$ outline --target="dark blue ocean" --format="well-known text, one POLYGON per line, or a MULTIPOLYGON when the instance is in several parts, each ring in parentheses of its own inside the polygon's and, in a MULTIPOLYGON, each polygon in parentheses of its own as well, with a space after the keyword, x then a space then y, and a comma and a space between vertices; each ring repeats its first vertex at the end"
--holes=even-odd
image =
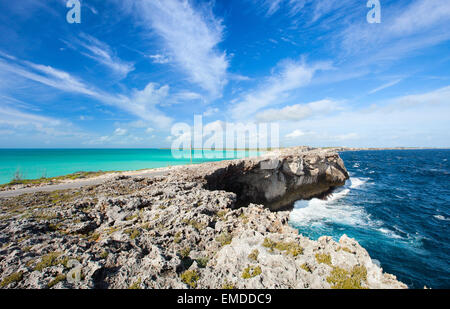
POLYGON ((344 187, 338 189, 325 201, 316 199, 297 202, 290 218, 291 225, 295 227, 304 235, 316 239, 322 235, 330 235, 337 240, 344 234, 356 239, 368 251, 372 258, 378 260, 385 272, 394 274, 411 288, 450 288, 450 150, 390 150, 388 151, 373 151, 343 152, 341 155, 350 174, 351 178, 344 187))

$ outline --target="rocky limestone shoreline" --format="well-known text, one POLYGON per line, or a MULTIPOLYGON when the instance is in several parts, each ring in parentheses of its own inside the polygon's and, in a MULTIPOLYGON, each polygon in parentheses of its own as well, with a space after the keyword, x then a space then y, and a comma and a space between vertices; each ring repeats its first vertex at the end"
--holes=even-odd
POLYGON ((407 288, 405 285, 373 263, 367 251, 354 240, 344 235, 337 243, 327 236, 313 242, 288 225, 289 208, 295 200, 324 195, 335 187, 342 185, 349 176, 343 163, 336 152, 303 147, 283 150, 255 158, 210 163, 173 170, 168 175, 152 178, 120 176, 98 185, 72 190, 37 193, 0 199, 0 288, 111 288, 115 289, 132 288, 407 288))

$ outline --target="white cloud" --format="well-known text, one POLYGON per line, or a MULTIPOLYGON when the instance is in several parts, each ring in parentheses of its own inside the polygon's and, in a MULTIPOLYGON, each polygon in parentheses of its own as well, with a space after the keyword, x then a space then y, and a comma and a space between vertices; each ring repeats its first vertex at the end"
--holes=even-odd
POLYGON ((16 109, 0 106, 0 124, 6 124, 14 126, 20 126, 27 125, 31 124, 36 126, 40 126, 44 124, 51 126, 57 126, 61 124, 61 121, 51 118, 37 115, 21 111, 16 109))
MULTIPOLYGON (((122 109, 126 110, 140 118, 155 124, 159 127, 164 128, 168 127, 173 120, 169 117, 168 117, 158 110, 156 106, 169 96, 169 86, 165 85, 160 87, 154 83, 150 83, 142 90, 134 90, 130 96, 122 96, 109 98, 109 102, 122 109)), ((101 99, 108 100, 108 97, 101 99)))
POLYGON ((286 138, 291 139, 297 138, 305 135, 306 134, 302 131, 297 129, 292 132, 286 135, 286 138))
MULTIPOLYGON (((289 10, 289 15, 294 15, 298 13, 305 5, 307 1, 308 0, 253 0, 255 1, 263 7, 265 8, 267 16, 271 16, 280 10, 281 7, 283 6, 289 10)), ((331 0, 326 0, 329 1, 331 0)))
POLYGON ((213 115, 218 113, 220 110, 217 108, 208 108, 203 114, 204 117, 208 117, 213 116, 213 115))
POLYGON ((141 119, 155 124, 161 127, 167 127, 172 121, 172 119, 163 114, 156 106, 169 96, 169 86, 165 85, 160 87, 154 83, 150 83, 142 90, 134 90, 128 95, 117 95, 106 93, 93 87, 90 87, 83 82, 66 72, 58 70, 52 67, 19 60, 14 64, 8 63, 0 58, 0 69, 13 73, 26 79, 30 80, 67 92, 82 94, 98 100, 106 105, 114 106, 120 109, 124 110, 141 119))
MULTIPOLYGON (((107 67, 120 77, 121 79, 126 77, 129 73, 135 69, 133 64, 124 61, 120 59, 115 55, 110 47, 106 43, 102 42, 94 37, 84 33, 80 33, 80 40, 74 40, 73 44, 74 43, 83 48, 81 52, 83 55, 94 60, 107 67)), ((66 43, 67 47, 74 48, 72 44, 66 43)))
POLYGON ((66 120, 55 119, 51 117, 43 116, 18 109, 0 105, 0 129, 6 129, 4 131, 6 135, 1 135, 0 139, 6 139, 5 143, 13 143, 26 137, 27 141, 26 142, 34 143, 33 139, 37 136, 42 137, 42 136, 54 138, 60 137, 67 139, 71 137, 80 138, 86 138, 87 134, 74 127, 71 123, 66 120))
POLYGON ((361 53, 370 54, 370 57, 365 57, 364 62, 391 59, 397 59, 403 55, 411 52, 415 50, 431 46, 450 39, 450 34, 447 30, 450 19, 450 8, 446 0, 416 0, 406 6, 403 4, 397 6, 393 5, 387 13, 383 15, 382 22, 375 27, 364 20, 357 22, 352 22, 341 34, 334 36, 347 54, 352 55, 361 53))
POLYGON ((190 81, 200 86, 214 96, 220 96, 222 89, 227 82, 226 75, 229 64, 225 52, 219 51, 217 46, 223 39, 223 28, 222 21, 214 17, 211 9, 195 10, 190 1, 184 0, 128 0, 127 4, 151 30, 155 31, 163 40, 165 49, 170 53, 170 57, 190 77, 190 81))
POLYGON ((10 63, 5 61, 0 58, 0 69, 4 70, 30 80, 64 91, 80 93, 91 96, 95 95, 95 91, 90 88, 82 82, 69 74, 51 67, 24 61, 23 62, 19 61, 15 63, 10 63))
POLYGON ((114 130, 114 135, 119 136, 123 136, 127 134, 129 132, 125 129, 120 128, 116 128, 115 132, 114 130))
POLYGON ((369 90, 369 94, 373 94, 380 91, 393 86, 397 84, 403 80, 401 79, 397 79, 395 80, 390 82, 382 85, 370 91, 369 90))
POLYGON ((336 111, 340 109, 339 103, 337 102, 326 99, 327 100, 323 100, 304 104, 298 104, 290 106, 285 107, 280 109, 269 109, 257 114, 256 116, 256 120, 262 122, 287 121, 296 121, 304 119, 312 116, 319 115, 325 115, 332 112, 336 111))
POLYGON ((329 69, 332 66, 328 63, 319 63, 312 66, 306 65, 303 61, 297 62, 290 60, 285 60, 278 65, 279 73, 274 72, 258 89, 247 94, 236 104, 231 107, 231 114, 234 119, 245 119, 254 115, 254 113, 261 109, 271 105, 283 103, 289 96, 290 92, 305 86, 310 83, 315 73, 319 70, 329 69))
POLYGON ((163 55, 159 54, 154 54, 156 55, 149 55, 148 58, 152 59, 153 63, 161 64, 165 64, 170 62, 169 58, 163 55))
POLYGON ((198 100, 202 100, 204 99, 203 96, 197 93, 189 91, 183 91, 177 93, 173 96, 175 101, 179 100, 183 101, 198 100))
POLYGON ((390 33, 399 35, 412 34, 418 32, 424 32, 429 28, 441 23, 447 25, 450 20, 450 7, 447 0, 417 0, 411 4, 397 17, 393 21, 388 27, 390 33))
MULTIPOLYGON (((281 123, 280 131, 285 136, 295 130, 299 130, 306 133, 301 138, 301 144, 316 146, 340 146, 373 147, 416 146, 441 147, 449 147, 450 135, 449 125, 450 121, 450 86, 425 93, 403 96, 380 102, 376 105, 357 109, 348 107, 338 113, 331 113, 323 117, 306 119, 296 122, 287 122, 281 123)), ((292 138, 285 140, 284 146, 297 145, 300 140, 292 138)))

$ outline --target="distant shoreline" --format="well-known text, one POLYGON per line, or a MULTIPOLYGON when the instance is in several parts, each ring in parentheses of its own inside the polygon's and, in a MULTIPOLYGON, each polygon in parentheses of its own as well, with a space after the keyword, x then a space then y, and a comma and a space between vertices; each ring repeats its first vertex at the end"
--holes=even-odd
MULTIPOLYGON (((133 174, 143 172, 156 171, 170 169, 170 167, 184 167, 200 163, 183 164, 164 167, 147 168, 139 169, 133 169, 121 171, 103 171, 99 170, 95 171, 80 171, 59 176, 51 177, 28 179, 13 180, 8 183, 0 184, 0 192, 13 190, 19 187, 36 187, 45 185, 60 184, 64 184, 95 179, 99 179, 126 174, 133 174)), ((302 146, 313 149, 321 149, 339 152, 356 151, 372 151, 395 150, 449 150, 450 148, 409 147, 376 147, 372 148, 352 147, 314 147, 302 146)), ((248 151, 269 152, 297 147, 299 146, 292 147, 287 147, 259 149, 260 150, 251 148, 247 149, 218 149, 213 151, 248 151)), ((150 149, 156 149, 167 150, 171 148, 147 148, 150 149)), ((225 158, 221 161, 234 160, 225 158)), ((191 150, 210 150, 208 149, 193 149, 191 150)), ((25 150, 34 150, 30 148, 25 150)), ((17 151, 21 149, 13 149, 17 151)), ((83 148, 78 149, 83 151, 83 148)), ((7 149, 0 149, 1 150, 9 150, 7 149)))

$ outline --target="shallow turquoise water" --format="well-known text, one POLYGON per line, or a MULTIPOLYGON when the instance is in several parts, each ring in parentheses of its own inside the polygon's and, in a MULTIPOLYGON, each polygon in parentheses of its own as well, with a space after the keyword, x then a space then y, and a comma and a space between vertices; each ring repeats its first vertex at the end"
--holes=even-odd
MULTIPOLYGON (((26 179, 34 179, 44 177, 55 177, 81 171, 122 171, 190 164, 190 157, 181 159, 174 158, 170 149, 0 149, 0 184, 8 183, 13 179, 16 173, 21 174, 21 178, 26 179)), ((213 156, 217 158, 193 158, 193 163, 199 163, 234 158, 241 158, 247 156, 254 156, 259 153, 252 151, 229 151, 225 152, 219 151, 205 151, 204 155, 213 156)))

